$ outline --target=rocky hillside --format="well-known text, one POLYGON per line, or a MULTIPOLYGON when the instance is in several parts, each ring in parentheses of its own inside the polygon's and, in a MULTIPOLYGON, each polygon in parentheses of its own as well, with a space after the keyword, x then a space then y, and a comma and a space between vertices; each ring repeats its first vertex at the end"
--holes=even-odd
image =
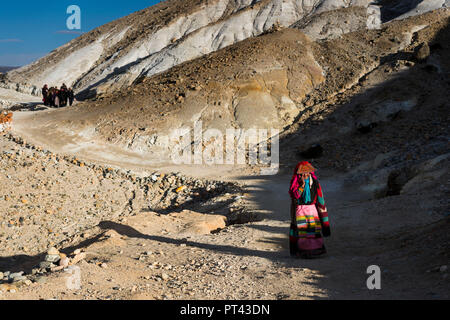
MULTIPOLYGON (((428 69, 437 71, 436 77, 441 77, 446 72, 445 46, 441 40, 437 46, 434 38, 443 36, 447 31, 449 12, 446 8, 429 13, 384 24, 381 29, 355 31, 334 39, 313 41, 298 30, 301 26, 276 30, 238 43, 197 59, 183 63, 157 75, 141 78, 132 86, 106 94, 80 104, 74 108, 53 111, 51 117, 44 113, 36 114, 25 124, 27 133, 33 131, 33 137, 43 144, 51 140, 63 145, 77 136, 72 147, 79 151, 89 149, 92 142, 107 149, 118 148, 139 158, 168 161, 172 151, 166 140, 174 129, 187 127, 193 129, 197 121, 202 120, 203 131, 212 128, 224 133, 227 128, 246 129, 280 129, 285 136, 306 125, 305 120, 323 119, 339 106, 344 97, 353 97, 356 88, 366 90, 373 86, 367 79, 376 77, 375 84, 389 80, 389 72, 379 71, 385 68, 393 69, 395 74, 402 74, 414 67, 416 63, 425 61, 428 69)), ((419 105, 419 98, 410 94, 410 86, 406 87, 403 97, 373 98, 351 107, 352 116, 345 116, 339 126, 326 131, 337 136, 387 119, 398 112, 407 112, 419 105)), ((314 140, 321 140, 323 136, 315 135, 314 140)), ((404 89, 399 89, 395 94, 400 94, 404 89)), ((446 83, 437 80, 440 86, 446 83)))
POLYGON ((296 25, 314 40, 333 37, 362 28, 378 28, 381 23, 396 18, 419 14, 445 6, 448 1, 440 0, 427 0, 417 6, 401 6, 396 4, 402 1, 381 1, 377 5, 368 0, 347 1, 339 0, 289 0, 285 1, 271 0, 199 0, 193 1, 169 0, 100 27, 64 45, 38 61, 10 73, 4 87, 16 88, 16 85, 10 86, 8 82, 21 83, 20 90, 37 94, 44 82, 50 85, 60 85, 63 81, 70 86, 74 86, 82 98, 127 87, 142 77, 149 77, 167 70, 172 67, 261 34, 274 28, 296 25))

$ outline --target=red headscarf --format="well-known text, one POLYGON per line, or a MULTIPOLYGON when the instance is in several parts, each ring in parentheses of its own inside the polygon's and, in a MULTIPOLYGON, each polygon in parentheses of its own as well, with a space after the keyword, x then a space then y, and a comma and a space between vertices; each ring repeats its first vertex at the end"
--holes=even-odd
MULTIPOLYGON (((306 161, 302 161, 304 162, 299 162, 296 166, 294 171, 293 176, 291 179, 289 193, 293 199, 299 199, 301 195, 299 193, 299 176, 297 173, 300 166, 310 167, 314 169, 312 165, 308 162, 306 161)), ((313 178, 317 180, 315 173, 311 171, 312 172, 310 172, 313 178)))

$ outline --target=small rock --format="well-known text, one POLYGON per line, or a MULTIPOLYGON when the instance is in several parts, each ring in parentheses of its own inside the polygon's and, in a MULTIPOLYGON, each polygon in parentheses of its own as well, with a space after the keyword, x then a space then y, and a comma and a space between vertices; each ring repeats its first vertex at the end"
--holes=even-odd
POLYGON ((47 261, 44 261, 40 263, 39 266, 42 269, 47 269, 55 267, 56 266, 52 263, 47 261))
POLYGON ((61 259, 59 255, 59 254, 55 255, 48 255, 45 257, 45 261, 53 263, 57 263, 61 259))
POLYGON ((36 278, 35 282, 41 284, 45 284, 47 281, 45 277, 39 277, 37 278, 36 278))
POLYGON ((38 268, 34 268, 33 270, 32 268, 32 275, 35 275, 40 273, 41 271, 42 270, 38 268))
POLYGON ((14 278, 13 277, 13 282, 17 282, 26 281, 27 279, 27 277, 25 276, 18 276, 14 278))
POLYGON ((168 275, 165 273, 164 272, 161 276, 161 278, 165 281, 166 281, 170 278, 169 275, 168 275))
POLYGON ((76 249, 73 253, 75 255, 77 255, 81 253, 81 250, 80 249, 76 249))
POLYGON ((105 269, 109 266, 105 263, 102 263, 100 266, 101 268, 105 269))
POLYGON ((77 254, 73 259, 72 258, 71 265, 74 265, 83 260, 86 258, 86 253, 81 253, 77 254))
POLYGON ((70 260, 69 258, 65 257, 63 259, 62 257, 60 261, 59 262, 59 266, 61 266, 65 268, 65 267, 69 266, 70 260))
POLYGON ((428 44, 426 43, 422 43, 418 48, 415 54, 416 59, 419 61, 423 61, 427 59, 430 54, 430 49, 428 44))
POLYGON ((53 247, 49 249, 47 253, 49 255, 59 255, 59 251, 54 247, 53 247))
POLYGON ((0 284, 0 291, 3 292, 8 292, 13 293, 17 292, 17 287, 15 285, 7 284, 0 284))
POLYGON ((446 265, 444 265, 440 267, 439 271, 442 272, 447 272, 448 268, 448 266, 446 265))
POLYGON ((23 272, 13 273, 8 276, 10 280, 11 279, 15 279, 20 277, 23 276, 24 272, 22 271, 23 272))
POLYGON ((62 271, 64 268, 64 266, 57 266, 50 269, 51 272, 55 272, 62 271))

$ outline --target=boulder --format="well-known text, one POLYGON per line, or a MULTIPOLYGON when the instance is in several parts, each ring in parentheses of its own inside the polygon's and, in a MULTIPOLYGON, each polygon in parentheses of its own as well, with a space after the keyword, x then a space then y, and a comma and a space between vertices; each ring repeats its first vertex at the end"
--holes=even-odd
POLYGON ((227 217, 220 215, 204 214, 188 210, 183 211, 178 213, 174 213, 170 214, 170 216, 177 219, 181 224, 181 234, 187 234, 198 235, 209 234, 214 231, 226 228, 227 217))
POLYGON ((427 43, 423 43, 419 45, 415 53, 415 58, 420 62, 424 61, 429 57, 430 53, 430 48, 427 43))
POLYGON ((390 173, 389 175, 387 185, 388 183, 388 189, 386 195, 389 196, 400 195, 402 189, 405 184, 414 177, 417 173, 413 168, 407 167, 403 167, 405 168, 395 170, 390 173))

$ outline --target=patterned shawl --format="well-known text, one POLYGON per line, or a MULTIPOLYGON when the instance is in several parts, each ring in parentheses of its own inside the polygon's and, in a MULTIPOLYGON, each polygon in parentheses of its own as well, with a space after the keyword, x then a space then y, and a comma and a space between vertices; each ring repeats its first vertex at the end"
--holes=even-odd
MULTIPOLYGON (((311 164, 308 164, 310 163, 305 161, 303 162, 299 162, 295 168, 290 184, 289 193, 292 199, 299 199, 301 196, 299 192, 299 188, 300 186, 299 182, 301 178, 299 174, 297 174, 298 170, 300 166, 313 168, 311 164)), ((317 180, 317 178, 314 172, 311 172, 312 177, 316 180, 317 180)))

